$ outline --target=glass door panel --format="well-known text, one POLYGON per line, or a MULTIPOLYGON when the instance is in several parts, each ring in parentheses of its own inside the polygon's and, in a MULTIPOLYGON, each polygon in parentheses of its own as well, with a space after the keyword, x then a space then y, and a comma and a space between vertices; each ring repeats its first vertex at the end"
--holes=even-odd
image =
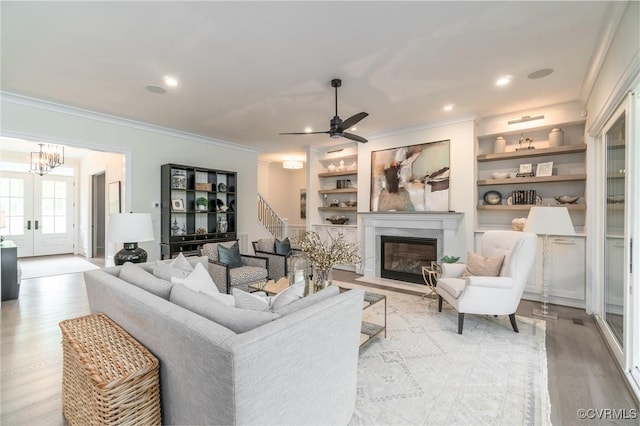
POLYGON ((604 319, 620 347, 624 348, 624 319, 625 305, 624 294, 626 273, 625 262, 625 229, 626 147, 626 121, 625 114, 622 114, 607 131, 605 136, 606 152, 605 174, 606 178, 605 197, 605 243, 604 266, 605 270, 604 289, 604 319))

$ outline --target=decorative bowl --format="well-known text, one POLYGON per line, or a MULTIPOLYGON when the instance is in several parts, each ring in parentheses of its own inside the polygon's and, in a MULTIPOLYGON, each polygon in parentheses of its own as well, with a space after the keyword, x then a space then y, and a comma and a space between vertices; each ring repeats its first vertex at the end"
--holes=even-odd
POLYGON ((509 177, 511 173, 507 172, 494 172, 490 174, 493 179, 504 179, 509 177))
POLYGON ((579 198, 579 196, 561 195, 563 196, 558 196, 553 198, 557 201, 562 204, 571 204, 576 202, 579 198))
POLYGON ((496 191, 489 191, 484 194, 483 199, 486 205, 497 205, 501 203, 502 199, 502 197, 500 193, 496 191))
POLYGON ((325 219, 333 224, 337 224, 341 225, 347 223, 349 220, 350 219, 344 216, 332 216, 332 217, 325 219))
POLYGON ((345 204, 348 207, 356 207, 357 203, 357 201, 346 201, 345 204))

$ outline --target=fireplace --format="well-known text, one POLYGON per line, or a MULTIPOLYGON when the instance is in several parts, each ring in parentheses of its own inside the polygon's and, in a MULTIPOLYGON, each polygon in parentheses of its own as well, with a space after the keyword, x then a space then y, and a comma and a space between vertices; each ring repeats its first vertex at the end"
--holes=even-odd
POLYGON ((381 235, 380 238, 380 277, 421 284, 425 284, 422 275, 422 266, 430 266, 432 261, 437 261, 437 238, 423 238, 381 235))

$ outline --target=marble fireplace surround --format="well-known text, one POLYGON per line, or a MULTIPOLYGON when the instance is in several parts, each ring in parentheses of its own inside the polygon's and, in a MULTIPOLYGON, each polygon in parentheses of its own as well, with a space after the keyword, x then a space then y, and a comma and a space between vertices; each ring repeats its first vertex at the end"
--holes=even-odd
POLYGON ((363 271, 364 278, 380 278, 380 265, 379 258, 381 250, 381 235, 432 238, 437 239, 437 259, 448 253, 454 253, 458 252, 457 233, 465 213, 447 212, 394 212, 390 213, 370 212, 360 212, 359 216, 363 227, 363 271))

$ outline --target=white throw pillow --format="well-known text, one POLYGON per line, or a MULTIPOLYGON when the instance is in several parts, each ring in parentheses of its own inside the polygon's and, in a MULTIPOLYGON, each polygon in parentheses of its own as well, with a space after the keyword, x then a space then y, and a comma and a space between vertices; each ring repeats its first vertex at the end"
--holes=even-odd
POLYGON ((249 293, 244 291, 236 288, 232 288, 232 293, 235 303, 235 307, 239 308, 248 309, 259 311, 268 311, 270 307, 271 303, 271 298, 266 296, 265 292, 249 293))
POLYGON ((289 287, 272 298, 271 305, 271 310, 275 311, 281 308, 286 305, 302 298, 304 295, 305 282, 304 281, 296 283, 289 287))
POLYGON ((178 278, 174 277, 170 280, 174 284, 182 284, 195 291, 198 291, 213 297, 225 304, 232 306, 234 305, 234 301, 233 296, 220 293, 208 272, 201 263, 197 263, 193 271, 186 278, 178 278))
POLYGON ((179 254, 170 264, 171 266, 184 271, 188 273, 192 272, 194 268, 191 264, 183 254, 184 253, 179 253, 179 254))

